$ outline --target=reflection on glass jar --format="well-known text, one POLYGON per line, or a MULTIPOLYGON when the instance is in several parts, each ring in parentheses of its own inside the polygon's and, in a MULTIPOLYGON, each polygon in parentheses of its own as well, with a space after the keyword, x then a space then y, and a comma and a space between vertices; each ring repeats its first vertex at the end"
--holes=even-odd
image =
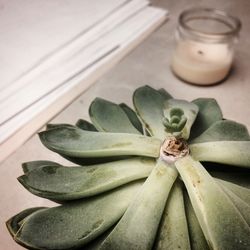
POLYGON ((180 78, 190 83, 202 85, 208 85, 220 82, 228 75, 233 61, 233 46, 237 40, 241 25, 240 20, 223 12, 218 10, 201 8, 197 8, 184 11, 180 16, 178 26, 176 32, 176 47, 173 56, 171 66, 174 73, 180 78))

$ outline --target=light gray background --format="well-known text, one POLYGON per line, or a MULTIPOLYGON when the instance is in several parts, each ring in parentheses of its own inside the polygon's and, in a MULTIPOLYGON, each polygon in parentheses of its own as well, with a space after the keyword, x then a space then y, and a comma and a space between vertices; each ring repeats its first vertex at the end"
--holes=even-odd
MULTIPOLYGON (((245 124, 250 130, 250 101, 249 97, 250 91, 250 25, 250 1, 246 0, 214 0, 210 1, 200 0, 158 0, 152 2, 154 5, 166 8, 170 11, 170 16, 169 20, 107 74, 76 100, 67 108, 51 121, 57 123, 74 123, 80 118, 88 118, 88 107, 91 101, 97 96, 105 98, 119 103, 124 102, 131 104, 131 96, 134 90, 138 87, 147 84, 157 88, 163 87, 176 98, 190 100, 200 97, 211 97, 216 98, 222 109, 225 118, 232 119, 245 124), (240 18, 242 22, 243 28, 241 32, 240 41, 236 49, 236 55, 233 69, 229 78, 221 84, 207 87, 202 87, 190 85, 183 82, 176 78, 171 72, 169 68, 169 64, 174 44, 174 32, 177 22, 177 18, 181 11, 187 8, 201 6, 217 8, 228 12, 240 18)), ((28 207, 48 205, 52 203, 32 195, 21 186, 15 178, 22 174, 21 167, 21 162, 43 159, 52 160, 64 163, 68 163, 57 155, 51 152, 42 146, 37 136, 35 135, 4 162, 0 165, 0 195, 1 199, 0 212, 0 249, 7 250, 24 249, 13 242, 6 229, 4 223, 11 216, 28 207)))

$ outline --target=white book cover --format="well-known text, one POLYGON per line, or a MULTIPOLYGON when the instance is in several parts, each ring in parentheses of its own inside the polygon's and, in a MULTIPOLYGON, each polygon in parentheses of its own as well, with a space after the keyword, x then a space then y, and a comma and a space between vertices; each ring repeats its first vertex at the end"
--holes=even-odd
MULTIPOLYGON (((148 1, 142 0, 123 1, 119 0, 108 0, 107 4, 101 14, 95 13, 95 17, 90 18, 89 23, 83 20, 84 28, 80 33, 75 30, 78 35, 65 44, 61 48, 61 44, 49 57, 40 56, 46 54, 49 50, 49 46, 42 50, 37 52, 37 58, 44 58, 36 63, 28 60, 24 63, 22 71, 17 66, 13 72, 17 74, 23 72, 11 84, 7 84, 7 87, 0 83, 1 90, 0 95, 0 149, 1 153, 0 157, 0 161, 12 152, 54 116, 85 90, 104 73, 123 57, 165 20, 167 12, 160 9, 148 6, 148 1)), ((91 1, 93 9, 101 1, 91 1)), ((89 5, 84 1, 80 1, 79 5, 84 3, 88 6, 87 10, 91 13, 89 5)), ((68 4, 68 1, 63 1, 64 4, 68 4)), ((61 36, 67 40, 66 36, 61 36)), ((7 72, 4 77, 8 76, 7 72)))
MULTIPOLYGON (((0 53, 1 57, 0 64, 1 69, 0 82, 0 89, 7 88, 14 82, 26 74, 45 60, 51 57, 77 37, 82 35, 102 21, 111 14, 124 6, 129 0, 107 0, 103 1, 95 0, 44 0, 40 1, 28 0, 2 0, 0 3, 0 28, 1 34, 0 53)), ((0 91, 0 101, 1 99, 2 91, 0 91)))
POLYGON ((119 41, 113 37, 108 42, 104 42, 103 36, 107 36, 108 32, 112 34, 114 29, 148 4, 148 2, 143 0, 134 0, 116 10, 101 22, 95 25, 90 30, 83 33, 66 45, 62 49, 55 52, 49 57, 41 62, 31 70, 8 86, 3 89, 0 93, 0 126, 28 107, 62 84, 66 80, 75 75, 77 71, 82 70, 88 67, 105 54, 119 46, 119 41), (80 60, 76 61, 80 56, 80 60), (69 64, 72 66, 70 70, 69 64))

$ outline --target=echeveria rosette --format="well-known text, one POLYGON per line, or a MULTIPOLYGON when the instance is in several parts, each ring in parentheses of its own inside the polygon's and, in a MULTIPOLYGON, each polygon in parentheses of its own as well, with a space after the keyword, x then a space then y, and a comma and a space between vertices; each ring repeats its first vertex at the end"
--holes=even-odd
POLYGON ((51 208, 33 208, 25 210, 10 219, 7 223, 8 229, 17 243, 32 249, 186 249, 250 249, 250 191, 249 187, 250 149, 250 137, 245 126, 235 122, 223 119, 220 107, 214 99, 200 98, 190 102, 174 99, 163 89, 157 90, 145 85, 134 92, 133 100, 135 111, 124 103, 117 104, 98 98, 93 101, 89 109, 91 123, 81 119, 75 125, 65 124, 49 124, 46 131, 40 133, 40 139, 46 147, 73 162, 83 166, 66 167, 52 161, 34 161, 23 164, 24 175, 17 178, 27 190, 36 195, 59 202, 64 204, 51 208), (186 148, 186 140, 190 149, 186 148))

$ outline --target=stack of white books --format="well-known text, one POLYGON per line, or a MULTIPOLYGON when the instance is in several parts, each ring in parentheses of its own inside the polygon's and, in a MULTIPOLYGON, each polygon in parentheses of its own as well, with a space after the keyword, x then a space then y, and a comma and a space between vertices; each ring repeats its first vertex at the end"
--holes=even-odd
POLYGON ((43 1, 25 0, 21 1, 15 0, 5 0, 0 3, 0 29, 1 33, 0 54, 0 66, 1 70, 0 79, 0 162, 27 140, 34 133, 78 96, 137 45, 166 19, 167 11, 150 6, 148 1, 144 0, 63 0, 43 1))

